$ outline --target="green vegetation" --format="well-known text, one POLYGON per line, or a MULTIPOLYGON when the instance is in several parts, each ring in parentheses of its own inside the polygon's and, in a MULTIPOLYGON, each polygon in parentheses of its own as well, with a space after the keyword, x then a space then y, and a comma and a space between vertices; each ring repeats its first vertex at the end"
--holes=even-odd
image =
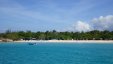
POLYGON ((16 32, 12 32, 8 30, 9 31, 7 31, 4 33, 0 33, 0 39, 7 39, 18 40, 22 39, 27 40, 32 40, 30 39, 34 40, 32 39, 39 40, 50 40, 54 39, 61 40, 73 40, 71 39, 76 40, 113 40, 113 31, 109 31, 105 30, 106 31, 101 31, 95 30, 87 32, 58 32, 55 30, 51 31, 41 32, 40 31, 36 32, 26 31, 27 32, 22 31, 16 32))

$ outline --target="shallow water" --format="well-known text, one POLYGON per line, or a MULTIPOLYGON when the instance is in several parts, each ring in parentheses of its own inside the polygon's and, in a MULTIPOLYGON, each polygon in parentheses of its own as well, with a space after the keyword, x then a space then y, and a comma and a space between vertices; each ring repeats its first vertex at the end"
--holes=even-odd
POLYGON ((26 43, 20 43, 22 44, 16 43, 0 43, 0 64, 113 64, 113 44, 96 44, 92 43, 94 44, 83 43, 85 44, 81 43, 65 43, 67 44, 61 43, 39 43, 36 45, 29 45, 26 43))

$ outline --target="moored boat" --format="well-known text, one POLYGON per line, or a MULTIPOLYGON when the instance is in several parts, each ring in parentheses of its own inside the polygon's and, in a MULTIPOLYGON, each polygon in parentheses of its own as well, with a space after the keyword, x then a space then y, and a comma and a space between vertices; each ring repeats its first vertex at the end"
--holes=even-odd
POLYGON ((30 45, 36 45, 36 43, 27 43, 30 45))

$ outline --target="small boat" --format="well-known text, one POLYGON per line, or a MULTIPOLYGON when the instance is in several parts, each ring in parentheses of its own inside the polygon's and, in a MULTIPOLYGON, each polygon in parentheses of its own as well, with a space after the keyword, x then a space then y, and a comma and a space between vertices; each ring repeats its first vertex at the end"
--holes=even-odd
POLYGON ((27 43, 30 45, 36 45, 36 43, 27 43))

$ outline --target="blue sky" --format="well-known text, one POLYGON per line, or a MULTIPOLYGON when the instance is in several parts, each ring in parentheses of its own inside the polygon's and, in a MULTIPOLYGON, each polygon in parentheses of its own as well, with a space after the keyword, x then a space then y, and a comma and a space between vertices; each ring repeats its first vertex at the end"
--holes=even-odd
POLYGON ((113 29, 112 27, 113 23, 113 0, 0 0, 0 32, 4 32, 6 30, 10 29, 14 31, 24 30, 24 31, 28 30, 35 31, 41 31, 52 30, 54 29, 58 31, 88 31, 96 29, 99 30, 108 30, 112 31, 113 29))

